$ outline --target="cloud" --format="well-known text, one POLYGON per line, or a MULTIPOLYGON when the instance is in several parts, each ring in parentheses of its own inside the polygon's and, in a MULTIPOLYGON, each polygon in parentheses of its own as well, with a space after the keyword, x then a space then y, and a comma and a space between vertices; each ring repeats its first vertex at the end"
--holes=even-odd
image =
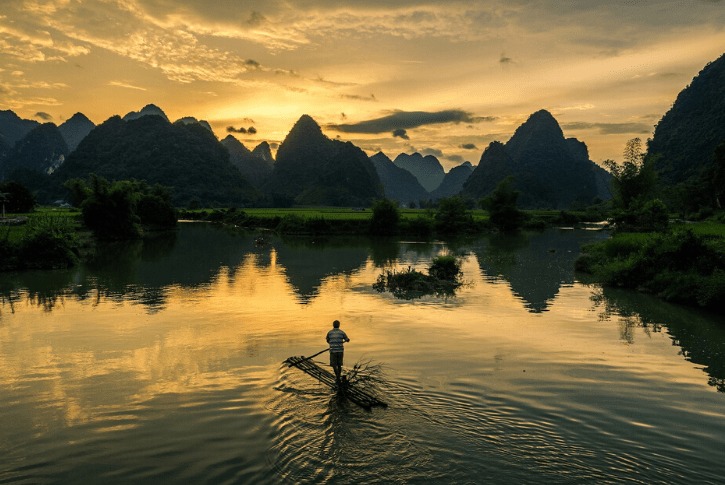
POLYGON ((132 84, 127 83, 119 81, 112 81, 107 84, 110 86, 122 87, 122 88, 138 90, 142 91, 146 91, 148 89, 141 87, 132 85, 132 84))
POLYGON ((340 98, 352 100, 367 101, 377 102, 378 101, 373 93, 369 97, 357 95, 342 94, 341 93, 340 98))
POLYGON ((451 123, 476 123, 482 121, 492 121, 495 117, 475 117, 472 113, 462 110, 455 109, 435 112, 427 112, 419 111, 413 112, 395 111, 388 115, 383 117, 351 124, 328 124, 326 128, 346 133, 353 133, 376 134, 393 131, 401 129, 406 130, 416 128, 427 125, 451 123))
POLYGON ((578 122, 562 123, 561 128, 565 130, 571 130, 575 131, 580 130, 587 130, 594 129, 599 130, 599 134, 603 135, 618 134, 650 134, 653 130, 653 125, 642 123, 598 123, 578 122))
POLYGON ((271 149, 277 149, 279 148, 279 144, 275 142, 271 143, 269 143, 271 149))
POLYGON ((500 57, 499 62, 501 64, 509 64, 514 63, 513 59, 509 57, 505 56, 506 55, 502 53, 500 57))
POLYGON ((446 159, 460 164, 464 162, 465 161, 464 158, 458 155, 449 155, 445 157, 446 159))
POLYGON ((476 150, 477 148, 477 146, 475 144, 471 143, 464 143, 466 144, 462 144, 458 147, 460 148, 468 150, 476 150))
POLYGON ((40 119, 44 121, 49 121, 53 119, 52 115, 49 114, 45 112, 38 112, 34 114, 34 117, 40 119))
POLYGON ((403 139, 408 140, 410 139, 405 129, 397 129, 392 132, 392 136, 395 137, 399 137, 403 139))
POLYGON ((424 156, 431 155, 439 159, 444 157, 443 151, 436 149, 431 148, 427 148, 422 150, 419 153, 424 156))
MULTIPOLYGON (((241 128, 236 128, 233 126, 228 126, 226 129, 227 133, 233 133, 252 134, 252 135, 257 133, 257 129, 256 128, 252 126, 248 128, 240 127, 241 128)), ((245 120, 249 120, 249 118, 245 118, 245 120)))

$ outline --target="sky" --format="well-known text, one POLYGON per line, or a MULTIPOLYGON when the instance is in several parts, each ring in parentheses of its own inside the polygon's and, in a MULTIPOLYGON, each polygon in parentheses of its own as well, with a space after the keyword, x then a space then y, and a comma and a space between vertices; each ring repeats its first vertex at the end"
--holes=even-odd
POLYGON ((98 125, 113 115, 124 115, 151 103, 161 107, 172 121, 189 116, 207 120, 221 140, 234 128, 234 135, 250 149, 265 140, 276 148, 302 114, 312 115, 329 137, 353 142, 371 155, 383 150, 392 160, 401 152, 435 155, 447 170, 467 160, 476 165, 485 147, 493 140, 506 141, 533 112, 547 108, 559 122, 566 137, 575 137, 587 144, 592 161, 620 160, 627 139, 651 137, 655 125, 699 70, 725 53, 725 3, 721 0, 664 1, 524 0, 490 1, 350 0, 0 0, 0 109, 11 109, 24 118, 59 124, 79 111, 98 125))

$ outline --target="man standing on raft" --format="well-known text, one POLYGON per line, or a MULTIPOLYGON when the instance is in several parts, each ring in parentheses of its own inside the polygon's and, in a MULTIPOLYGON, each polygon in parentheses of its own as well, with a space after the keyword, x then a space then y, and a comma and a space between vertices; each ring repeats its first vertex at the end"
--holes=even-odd
POLYGON ((342 343, 350 341, 344 331, 340 330, 340 323, 338 319, 333 322, 333 327, 327 334, 326 339, 329 344, 330 352, 330 364, 334 371, 338 383, 340 381, 343 362, 344 347, 342 343))

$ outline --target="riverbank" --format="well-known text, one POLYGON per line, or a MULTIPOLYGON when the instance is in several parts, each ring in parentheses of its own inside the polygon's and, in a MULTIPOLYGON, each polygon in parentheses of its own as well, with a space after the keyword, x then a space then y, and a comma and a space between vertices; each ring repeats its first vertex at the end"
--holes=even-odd
MULTIPOLYGON (((370 209, 356 209, 333 207, 302 207, 304 208, 218 209, 179 210, 179 219, 224 223, 253 230, 258 229, 274 230, 280 234, 295 235, 371 235, 370 221, 374 212, 370 209)), ((468 235, 483 234, 498 231, 491 223, 488 211, 478 209, 466 211, 455 224, 441 220, 440 212, 433 209, 399 209, 399 221, 392 235, 428 238, 455 235, 468 235), (445 228, 456 226, 457 231, 453 234, 445 228)), ((582 223, 601 221, 603 215, 584 212, 549 210, 524 211, 525 217, 522 229, 542 229, 559 225, 571 226, 582 223)))
POLYGON ((582 255, 575 261, 575 269, 592 275, 595 282, 608 286, 630 288, 655 295, 662 300, 710 308, 721 311, 725 300, 725 224, 711 221, 691 224, 675 224, 665 233, 619 233, 600 243, 589 244, 582 247, 582 255))

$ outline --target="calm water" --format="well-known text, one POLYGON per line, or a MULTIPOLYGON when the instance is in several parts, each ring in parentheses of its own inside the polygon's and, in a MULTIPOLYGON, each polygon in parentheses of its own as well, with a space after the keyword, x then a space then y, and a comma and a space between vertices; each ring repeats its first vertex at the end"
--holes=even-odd
POLYGON ((357 240, 273 240, 269 247, 255 247, 253 237, 202 224, 184 224, 176 235, 100 248, 94 262, 72 271, 0 274, 0 483, 331 483, 722 483, 725 469, 725 329, 719 317, 662 303, 638 294, 583 285, 576 280, 571 268, 581 243, 606 237, 593 231, 553 230, 510 238, 494 237, 445 244, 357 240), (308 376, 281 364, 290 355, 310 355, 326 347, 324 336, 336 318, 353 341, 346 345, 346 366, 362 360, 384 365, 385 379, 378 391, 390 407, 369 412, 340 400, 308 376), (431 258, 443 253, 462 256, 465 285, 454 298, 407 301, 373 291, 371 285, 384 267, 425 269, 431 258))

